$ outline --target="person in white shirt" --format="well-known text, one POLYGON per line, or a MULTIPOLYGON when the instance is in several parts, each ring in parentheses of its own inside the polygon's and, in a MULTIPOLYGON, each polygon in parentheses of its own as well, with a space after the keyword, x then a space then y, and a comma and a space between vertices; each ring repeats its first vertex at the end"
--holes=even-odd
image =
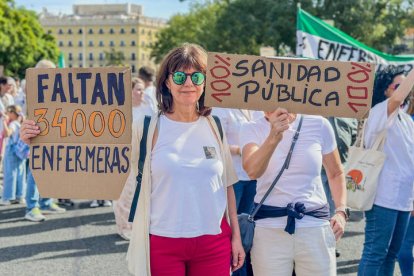
POLYGON ((155 72, 152 68, 145 66, 144 66, 139 69, 138 73, 138 77, 144 82, 144 90, 143 97, 141 105, 141 109, 145 109, 147 113, 148 112, 154 113, 154 114, 158 112, 158 106, 156 96, 156 89, 153 83, 154 83, 154 78, 155 72))
POLYGON ((273 112, 265 112, 265 117, 254 122, 243 126, 240 133, 242 149, 243 166, 251 179, 257 179, 257 193, 255 197, 255 204, 259 203, 280 171, 287 157, 294 135, 302 122, 300 132, 288 166, 267 198, 255 217, 256 225, 251 253, 252 264, 254 274, 262 276, 285 275, 291 275, 294 267, 296 275, 336 275, 336 262, 335 251, 336 241, 343 235, 346 222, 347 215, 344 209, 346 202, 345 178, 338 152, 332 127, 326 118, 315 116, 288 113, 287 109, 279 108, 273 112), (336 208, 336 213, 329 222, 329 209, 321 178, 321 171, 322 163, 326 171, 336 208))
POLYGON ((357 275, 374 275, 389 276, 393 275, 396 258, 401 246, 408 224, 413 201, 414 185, 414 123, 410 116, 400 108, 406 100, 414 84, 414 70, 412 70, 406 78, 402 72, 390 67, 385 71, 378 73, 376 79, 374 87, 374 94, 382 95, 388 99, 377 104, 371 109, 366 125, 364 138, 365 146, 370 148, 380 133, 386 130, 386 137, 383 152, 387 155, 379 177, 376 195, 372 209, 365 212, 366 219, 365 238, 362 256, 357 275))

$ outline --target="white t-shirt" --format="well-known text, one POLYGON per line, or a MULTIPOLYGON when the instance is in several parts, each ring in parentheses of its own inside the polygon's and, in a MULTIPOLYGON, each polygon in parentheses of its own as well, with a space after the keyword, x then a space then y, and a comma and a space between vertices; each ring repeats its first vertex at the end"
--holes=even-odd
POLYGON ((220 225, 226 208, 226 191, 222 180, 223 168, 223 162, 220 156, 220 148, 216 137, 207 119, 202 116, 195 122, 179 122, 168 119, 165 115, 161 115, 159 121, 159 134, 151 155, 151 177, 152 185, 151 198, 150 233, 166 237, 176 238, 180 237, 187 238, 209 234, 214 235, 221 233, 220 225))
MULTIPOLYGON (((240 129, 242 125, 258 118, 260 113, 255 111, 237 109, 221 108, 212 108, 212 115, 218 116, 226 135, 229 145, 240 145, 239 136, 240 129)), ((232 154, 233 164, 237 174, 238 180, 250 180, 247 174, 242 167, 242 163, 241 156, 236 154, 232 154)))
MULTIPOLYGON (((326 197, 322 183, 321 178, 322 159, 323 155, 333 152, 336 148, 336 143, 333 130, 328 120, 320 116, 305 115, 303 121, 299 137, 294 149, 288 169, 284 171, 281 177, 263 204, 278 207, 285 207, 290 203, 303 202, 308 212, 317 209, 328 203, 326 197)), ((284 132, 283 138, 276 148, 269 162, 268 167, 262 176, 257 179, 257 191, 254 202, 259 203, 279 172, 285 160, 291 145, 294 133, 295 133, 301 116, 299 114, 288 130, 284 132)), ((241 130, 241 146, 243 147, 251 142, 261 146, 269 134, 271 128, 269 123, 264 117, 255 122, 244 125, 241 130)), ((261 219, 256 221, 256 225, 260 227, 281 228, 285 228, 287 221, 287 217, 261 219)), ((296 227, 316 227, 329 224, 328 220, 324 220, 305 215, 301 220, 296 220, 296 227)))
POLYGON ((380 174, 378 184, 376 196, 374 204, 383 207, 401 211, 408 211, 412 210, 412 206, 414 190, 414 123, 411 117, 403 111, 399 109, 388 117, 387 110, 388 100, 378 104, 371 109, 366 126, 364 140, 365 144, 368 148, 372 147, 377 136, 385 129, 387 129, 386 138, 383 151, 386 155, 386 157, 383 168, 380 174))

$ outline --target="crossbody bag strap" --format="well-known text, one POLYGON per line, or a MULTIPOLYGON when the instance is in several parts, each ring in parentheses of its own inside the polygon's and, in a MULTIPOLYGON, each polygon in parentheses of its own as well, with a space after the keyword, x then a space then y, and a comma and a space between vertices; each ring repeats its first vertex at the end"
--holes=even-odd
POLYGON ((224 137, 222 125, 220 120, 218 116, 214 115, 212 115, 213 118, 219 131, 220 137, 222 142, 223 140, 223 135, 224 137))
POLYGON ((251 213, 249 216, 249 220, 253 221, 256 214, 276 184, 278 180, 279 180, 285 169, 288 169, 291 158, 294 148, 299 136, 303 120, 304 115, 301 115, 301 116, 298 127, 294 136, 291 144, 290 149, 283 165, 280 171, 276 177, 272 184, 267 191, 260 202, 256 207, 251 213))
POLYGON ((140 143, 140 151, 138 165, 138 174, 136 177, 136 187, 130 211, 128 220, 129 222, 133 222, 136 210, 141 187, 142 178, 144 165, 147 152, 147 140, 149 127, 151 119, 151 116, 146 115, 144 119, 143 135, 142 136, 140 143))

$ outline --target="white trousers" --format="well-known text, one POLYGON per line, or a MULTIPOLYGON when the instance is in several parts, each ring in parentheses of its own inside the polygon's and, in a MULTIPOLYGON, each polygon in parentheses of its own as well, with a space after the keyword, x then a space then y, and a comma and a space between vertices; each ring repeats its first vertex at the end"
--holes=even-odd
POLYGON ((294 267, 296 275, 301 276, 329 276, 336 275, 336 260, 335 251, 336 241, 332 230, 329 225, 321 227, 295 228, 295 234, 291 235, 283 230, 285 229, 256 227, 254 235, 253 246, 251 250, 251 258, 254 275, 265 276, 291 276, 294 267))

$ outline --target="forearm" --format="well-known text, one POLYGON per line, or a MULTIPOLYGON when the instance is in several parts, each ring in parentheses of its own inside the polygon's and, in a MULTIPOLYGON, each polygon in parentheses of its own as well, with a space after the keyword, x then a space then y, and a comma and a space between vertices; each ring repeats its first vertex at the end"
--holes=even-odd
POLYGON ((343 170, 335 175, 331 176, 328 176, 328 179, 331 192, 335 205, 336 208, 344 206, 346 206, 346 187, 344 174, 343 170))
POLYGON ((232 232, 232 238, 236 238, 240 239, 240 231, 238 223, 237 214, 236 203, 235 196, 233 188, 233 186, 231 186, 227 188, 227 200, 229 217, 230 221, 230 225, 232 232))
POLYGON ((256 179, 263 175, 268 166, 270 159, 273 155, 274 151, 282 138, 280 135, 277 139, 269 136, 262 145, 255 150, 255 151, 245 155, 243 151, 243 167, 246 172, 251 179, 256 179))

